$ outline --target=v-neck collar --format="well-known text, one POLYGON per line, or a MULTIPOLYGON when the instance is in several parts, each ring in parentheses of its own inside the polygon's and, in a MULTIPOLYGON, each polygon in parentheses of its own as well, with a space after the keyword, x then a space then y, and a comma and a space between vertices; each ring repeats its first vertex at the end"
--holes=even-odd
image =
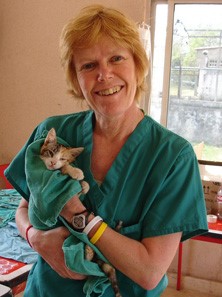
POLYGON ((93 195, 93 205, 95 202, 95 206, 99 207, 99 206, 106 195, 108 195, 117 184, 119 177, 123 172, 122 170, 125 163, 130 162, 129 158, 133 152, 147 134, 146 128, 145 128, 148 117, 146 116, 140 121, 133 132, 129 137, 126 142, 121 149, 109 170, 108 171, 102 184, 99 186, 93 176, 91 169, 91 157, 93 145, 93 131, 94 115, 93 111, 89 111, 86 115, 83 125, 82 129, 83 145, 85 149, 84 154, 84 161, 82 157, 83 169, 86 181, 90 182, 90 188, 89 195, 93 195))

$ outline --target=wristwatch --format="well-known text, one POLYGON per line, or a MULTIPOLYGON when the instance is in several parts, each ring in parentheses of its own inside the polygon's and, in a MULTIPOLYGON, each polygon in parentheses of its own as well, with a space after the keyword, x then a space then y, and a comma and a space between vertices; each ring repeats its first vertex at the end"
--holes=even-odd
POLYGON ((78 231, 82 231, 86 226, 88 223, 88 218, 90 214, 86 208, 83 212, 75 214, 72 219, 71 223, 74 229, 74 230, 78 231))

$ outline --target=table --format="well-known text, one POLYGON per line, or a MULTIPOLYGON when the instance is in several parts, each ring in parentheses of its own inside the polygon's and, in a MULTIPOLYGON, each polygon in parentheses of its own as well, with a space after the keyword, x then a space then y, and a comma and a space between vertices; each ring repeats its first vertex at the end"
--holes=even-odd
POLYGON ((13 297, 12 292, 10 288, 5 286, 1 284, 0 285, 0 297, 12 297, 12 295, 13 297))
MULTIPOLYGON (((215 223, 208 223, 209 230, 207 233, 191 238, 192 240, 196 240, 213 243, 222 244, 222 221, 218 221, 215 223)), ((178 262, 177 281, 177 290, 180 290, 181 286, 181 280, 182 264, 183 244, 181 241, 179 245, 178 256, 178 262)))
MULTIPOLYGON (((0 285, 3 285, 8 287, 11 289, 12 295, 9 296, 13 296, 19 293, 24 291, 26 285, 26 281, 29 273, 32 266, 32 264, 27 264, 11 259, 7 259, 0 256, 0 285)), ((6 296, 4 295, 0 295, 0 296, 6 296)), ((8 296, 10 295, 5 295, 8 296)))

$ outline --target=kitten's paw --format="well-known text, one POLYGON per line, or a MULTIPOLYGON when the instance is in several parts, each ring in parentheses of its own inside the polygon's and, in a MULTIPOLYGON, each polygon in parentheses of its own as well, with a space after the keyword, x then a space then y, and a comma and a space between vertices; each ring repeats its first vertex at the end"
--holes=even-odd
POLYGON ((86 245, 85 248, 85 259, 89 261, 93 261, 92 260, 94 256, 94 251, 90 246, 86 245))
POLYGON ((76 178, 78 180, 83 180, 84 179, 84 175, 82 171, 80 170, 81 171, 77 173, 76 178))
POLYGON ((81 190, 82 194, 86 194, 89 190, 89 188, 90 188, 88 183, 85 181, 81 181, 82 192, 81 190))
POLYGON ((72 170, 69 170, 69 174, 73 179, 80 180, 84 179, 84 175, 82 170, 78 168, 72 168, 72 170))

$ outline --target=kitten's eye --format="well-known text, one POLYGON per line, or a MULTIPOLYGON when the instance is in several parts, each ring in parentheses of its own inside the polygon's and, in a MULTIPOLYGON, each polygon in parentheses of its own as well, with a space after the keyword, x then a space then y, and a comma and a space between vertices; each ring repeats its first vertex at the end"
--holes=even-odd
POLYGON ((66 161, 66 158, 62 158, 64 157, 60 158, 60 161, 66 161))

